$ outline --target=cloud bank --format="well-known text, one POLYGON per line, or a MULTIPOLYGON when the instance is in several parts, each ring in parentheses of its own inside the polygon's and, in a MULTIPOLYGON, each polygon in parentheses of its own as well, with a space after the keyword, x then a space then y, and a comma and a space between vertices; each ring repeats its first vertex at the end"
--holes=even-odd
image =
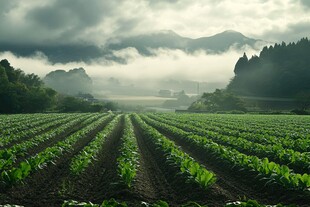
POLYGON ((228 0, 213 1, 209 0, 124 0, 119 1, 97 0, 90 0, 86 1, 80 0, 33 0, 29 1, 9 0, 2 0, 0 11, 0 25, 1 29, 0 43, 33 44, 41 45, 46 44, 90 43, 98 45, 103 45, 107 39, 116 36, 128 36, 168 29, 174 31, 183 36, 194 38, 205 36, 210 36, 228 29, 236 30, 246 35, 271 41, 295 41, 310 32, 310 27, 306 28, 300 33, 300 24, 306 25, 310 23, 309 14, 310 5, 308 0, 275 0, 271 1, 261 0, 255 0, 251 1, 241 0, 232 1, 228 0))
MULTIPOLYGON (((80 62, 74 62, 63 64, 51 64, 48 60, 41 52, 29 58, 21 57, 17 57, 10 52, 0 53, 0 59, 8 59, 13 67, 22 69, 27 73, 35 73, 43 77, 49 72, 58 69, 62 69, 67 70, 75 68, 83 67, 90 76, 95 80, 107 80, 112 77, 118 79, 122 83, 139 85, 144 84, 145 87, 151 87, 158 82, 172 79, 175 80, 188 80, 201 82, 220 83, 228 83, 230 79, 234 76, 233 72, 234 66, 236 62, 243 52, 232 49, 222 54, 210 54, 206 55, 203 51, 192 54, 188 54, 180 50, 171 50, 159 49, 153 52, 158 55, 146 57, 138 53, 137 49, 129 48, 114 53, 115 56, 127 59, 127 64, 122 64, 118 63, 108 64, 103 60, 98 59, 90 63, 80 62)), ((245 48, 249 56, 256 53, 255 51, 245 48)))

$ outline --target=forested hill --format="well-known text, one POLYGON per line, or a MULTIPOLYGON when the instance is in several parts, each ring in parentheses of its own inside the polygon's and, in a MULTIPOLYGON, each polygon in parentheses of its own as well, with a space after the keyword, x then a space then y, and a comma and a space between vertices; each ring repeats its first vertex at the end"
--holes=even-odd
POLYGON ((252 56, 249 60, 245 53, 237 62, 234 71, 235 75, 227 87, 228 90, 236 94, 246 96, 277 97, 285 97, 290 98, 295 97, 300 94, 310 94, 310 42, 307 38, 303 38, 296 43, 289 43, 275 44, 274 46, 264 47, 258 56, 252 56))
POLYGON ((47 86, 55 90, 60 93, 70 95, 76 95, 80 93, 86 94, 87 93, 91 93, 92 91, 92 79, 87 75, 86 71, 82 68, 77 68, 70 70, 67 72, 63 70, 59 70, 53 71, 47 74, 43 80, 46 85, 47 86))
POLYGON ((8 61, 5 59, 0 61, 0 113, 25 113, 42 112, 53 105, 56 94, 56 91, 49 88, 46 88, 41 80, 37 75, 33 74, 25 74, 22 70, 13 68, 8 61))
POLYGON ((53 87, 53 84, 59 84, 59 86, 54 88, 60 90, 59 94, 51 88, 46 87, 43 81, 36 74, 26 74, 21 69, 17 69, 12 66, 11 65, 8 60, 5 59, 0 61, 0 114, 30 113, 43 112, 99 112, 111 110, 117 110, 118 106, 114 103, 110 102, 93 102, 95 99, 91 94, 87 93, 90 88, 91 80, 86 73, 84 69, 80 68, 71 70, 67 72, 60 70, 49 73, 48 79, 53 87), (61 91, 62 90, 65 86, 69 88, 65 91, 61 91), (68 81, 67 85, 65 85, 64 81, 68 81), (73 87, 77 87, 74 90, 73 87), (69 92, 66 94, 63 92, 69 92), (52 81, 59 80, 55 82, 52 81))

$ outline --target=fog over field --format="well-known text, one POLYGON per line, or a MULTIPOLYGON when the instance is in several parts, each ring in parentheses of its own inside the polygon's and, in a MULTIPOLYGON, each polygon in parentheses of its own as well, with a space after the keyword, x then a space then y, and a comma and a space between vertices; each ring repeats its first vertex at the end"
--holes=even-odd
MULTIPOLYGON (((78 67, 83 67, 92 79, 100 83, 100 79, 106 80, 112 77, 116 78, 122 83, 139 85, 146 84, 152 87, 161 81, 165 81, 170 79, 177 80, 189 80, 203 82, 220 83, 224 85, 233 77, 233 66, 242 52, 233 49, 221 54, 206 54, 202 51, 199 51, 194 54, 187 54, 180 50, 175 50, 159 49, 155 51, 155 56, 146 57, 141 55, 134 48, 130 48, 115 52, 115 56, 124 57, 129 61, 125 64, 113 62, 106 62, 103 60, 95 60, 90 63, 80 62, 60 63, 52 64, 42 53, 38 53, 30 57, 17 57, 10 52, 0 53, 0 59, 8 58, 16 68, 21 68, 28 73, 35 73, 43 77, 49 72, 58 69, 62 69, 67 70, 78 67)), ((244 48, 250 54, 255 54, 255 50, 244 48)))

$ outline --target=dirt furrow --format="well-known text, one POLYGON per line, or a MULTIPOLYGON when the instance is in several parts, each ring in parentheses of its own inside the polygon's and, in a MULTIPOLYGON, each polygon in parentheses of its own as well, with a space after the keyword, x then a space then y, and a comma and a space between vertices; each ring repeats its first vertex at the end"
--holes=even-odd
MULTIPOLYGON (((169 201, 169 205, 175 206, 179 206, 186 203, 190 201, 196 202, 202 204, 206 204, 209 206, 222 206, 226 203, 230 201, 235 201, 239 199, 239 197, 233 194, 229 191, 221 186, 216 184, 212 186, 206 190, 200 188, 196 185, 192 183, 188 183, 184 178, 181 178, 176 174, 180 172, 179 169, 171 169, 165 164, 165 160, 162 156, 158 154, 154 154, 153 156, 158 164, 162 170, 159 174, 162 174, 164 178, 169 183, 169 187, 173 190, 175 195, 174 198, 167 198, 164 200, 169 201)), ((143 145, 147 146, 146 144, 143 145)))
POLYGON ((75 178, 70 178, 73 186, 73 190, 68 194, 75 195, 78 200, 85 201, 85 200, 94 202, 95 203, 102 203, 102 201, 108 198, 116 198, 121 197, 122 193, 121 189, 119 189, 117 171, 117 162, 116 160, 119 154, 118 150, 120 146, 120 139, 122 135, 123 131, 123 126, 124 122, 123 117, 121 120, 113 131, 110 136, 107 137, 97 158, 90 167, 86 169, 86 171, 79 176, 75 178))
POLYGON ((162 200, 174 202, 176 200, 176 196, 174 191, 166 179, 163 172, 162 172, 158 162, 157 161, 155 156, 150 148, 147 144, 144 138, 140 132, 138 127, 135 125, 135 133, 137 140, 138 145, 140 152, 140 165, 138 171, 134 189, 137 195, 139 195, 141 200, 145 200, 151 202, 162 200))
POLYGON ((62 155, 63 156, 54 163, 56 164, 51 164, 43 169, 36 172, 28 179, 24 185, 17 185, 7 190, 8 200, 10 203, 19 204, 26 206, 30 206, 34 207, 39 206, 61 206, 61 205, 65 199, 69 199, 63 192, 64 185, 63 181, 70 176, 70 171, 69 166, 71 159, 83 149, 94 137, 98 132, 102 130, 107 123, 107 120, 103 123, 85 137, 81 139, 74 145, 72 147, 73 150, 62 155))

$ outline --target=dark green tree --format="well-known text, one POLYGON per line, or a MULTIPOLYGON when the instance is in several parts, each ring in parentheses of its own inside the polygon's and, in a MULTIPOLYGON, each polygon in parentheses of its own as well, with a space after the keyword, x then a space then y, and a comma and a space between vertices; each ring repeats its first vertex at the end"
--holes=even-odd
POLYGON ((66 97, 61 97, 58 104, 58 110, 61 112, 87 112, 89 111, 89 107, 90 103, 80 98, 78 98, 70 96, 64 96, 66 97))
POLYGON ((287 44, 283 42, 269 47, 264 47, 259 56, 253 56, 248 61, 245 53, 237 62, 234 69, 235 75, 227 87, 227 90, 238 95, 251 96, 267 97, 290 98, 294 98, 299 93, 303 91, 310 91, 310 60, 309 56, 310 52, 310 43, 307 38, 303 38, 296 43, 291 43, 287 44))
POLYGON ((7 60, 1 60, 0 63, 0 113, 23 113, 42 112, 53 106, 55 98, 56 92, 51 89, 43 87, 43 83, 37 75, 33 74, 25 74, 22 70, 13 68, 7 60))
POLYGON ((204 93, 201 98, 192 104, 189 108, 189 110, 202 110, 211 112, 222 111, 231 111, 235 110, 242 111, 246 111, 246 109, 242 100, 233 94, 223 90, 216 89, 215 92, 211 93, 204 93))
POLYGON ((296 96, 296 100, 299 106, 300 110, 306 111, 307 110, 310 108, 310 91, 303 91, 299 93, 296 96))
POLYGON ((236 64, 234 69, 234 73, 237 75, 244 73, 246 71, 248 62, 248 58, 245 52, 243 56, 244 57, 240 57, 236 64))

